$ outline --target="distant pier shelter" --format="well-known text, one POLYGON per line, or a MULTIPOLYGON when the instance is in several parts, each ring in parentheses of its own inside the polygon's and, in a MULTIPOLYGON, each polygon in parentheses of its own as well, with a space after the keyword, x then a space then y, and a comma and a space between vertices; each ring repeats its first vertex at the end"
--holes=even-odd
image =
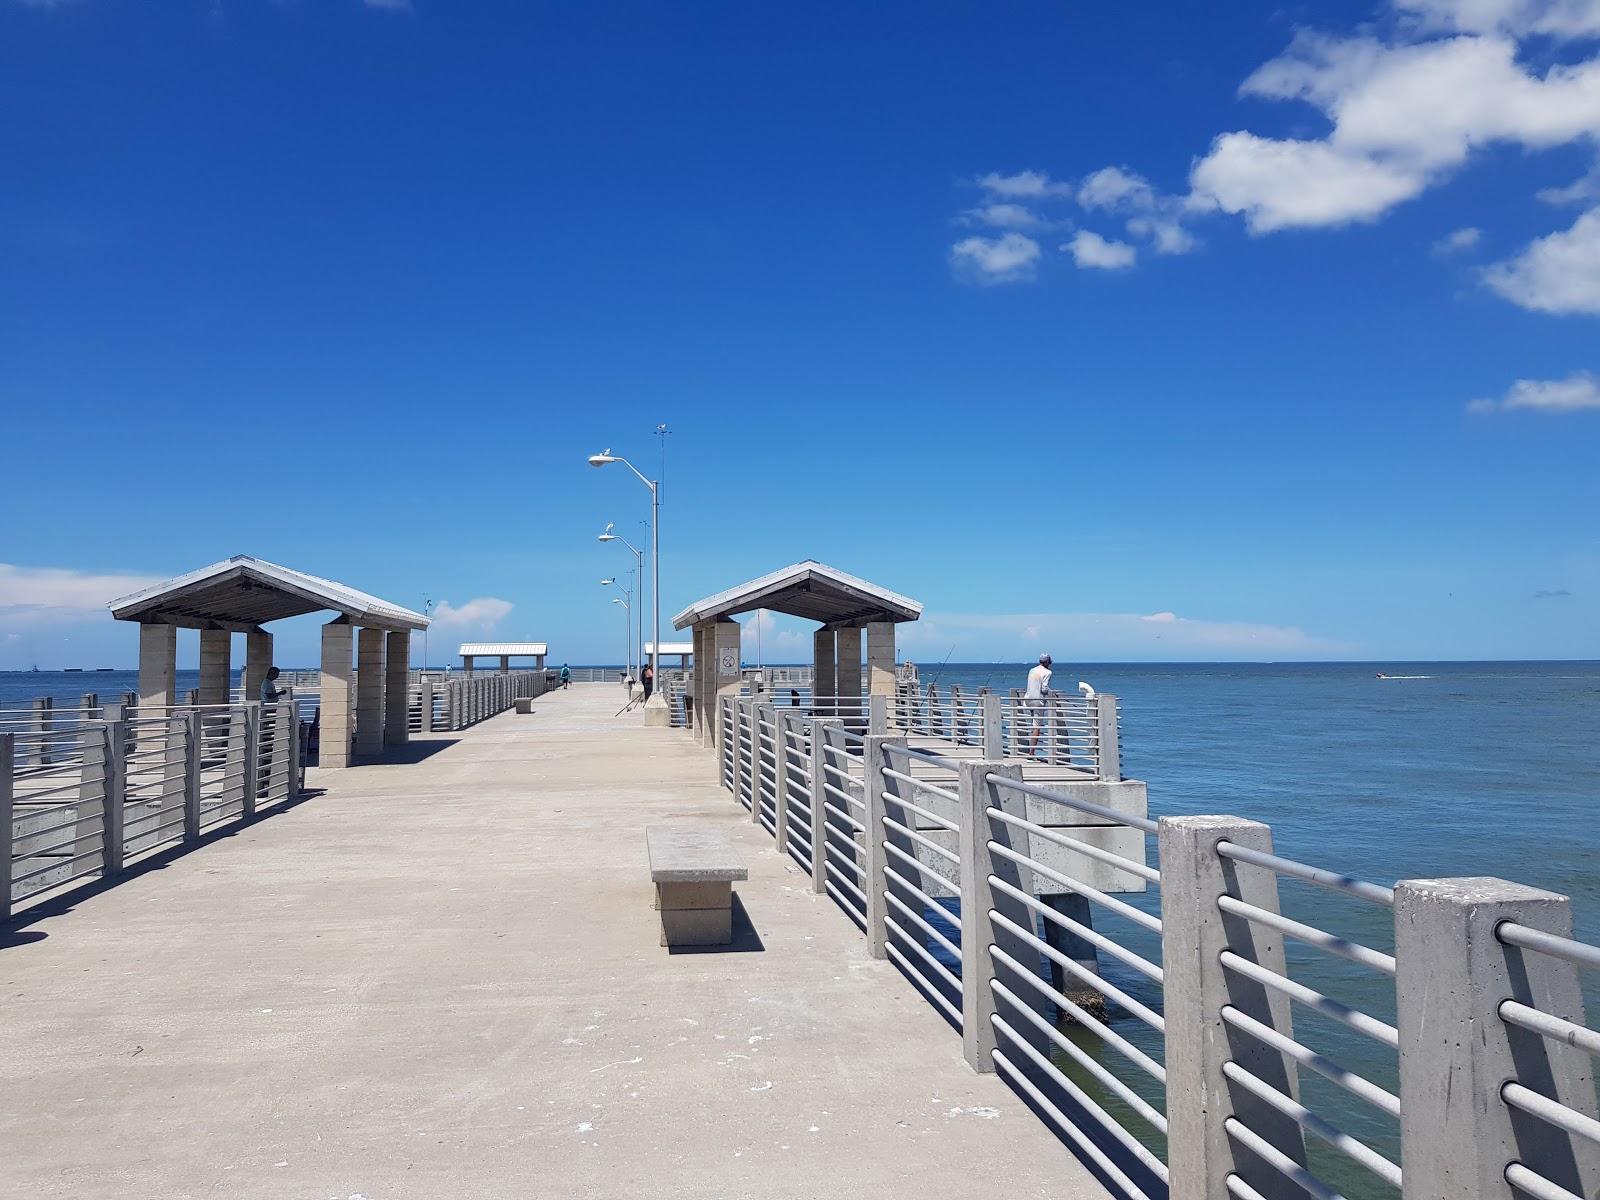
POLYGON ((246 634, 245 699, 255 698, 273 660, 273 635, 261 627, 278 620, 326 610, 338 614, 322 628, 320 687, 320 766, 333 769, 351 765, 353 729, 355 753, 374 756, 408 741, 409 644, 411 632, 428 628, 428 617, 346 585, 242 554, 112 601, 113 617, 140 624, 139 701, 141 710, 158 711, 176 707, 176 640, 179 627, 199 630, 199 704, 224 705, 230 702, 232 633, 246 634), (352 664, 353 647, 359 655, 359 672, 352 664))
POLYGON ((498 658, 498 673, 505 674, 511 670, 510 662, 512 658, 535 658, 535 669, 541 671, 545 669, 548 646, 546 642, 475 642, 461 644, 459 650, 464 672, 472 675, 477 658, 498 658))

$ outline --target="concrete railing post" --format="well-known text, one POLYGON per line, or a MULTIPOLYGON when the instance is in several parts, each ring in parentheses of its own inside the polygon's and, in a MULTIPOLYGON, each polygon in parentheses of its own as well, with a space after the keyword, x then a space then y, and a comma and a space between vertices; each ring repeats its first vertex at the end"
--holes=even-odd
POLYGON ((434 701, 433 682, 425 678, 420 685, 420 731, 426 733, 434 732, 434 701))
POLYGON ((16 764, 15 733, 0 733, 0 920, 11 916, 14 851, 14 781, 16 764))
POLYGON ((981 718, 981 741, 983 757, 995 761, 1002 760, 1005 756, 1002 697, 994 693, 985 693, 980 696, 981 718))
POLYGON ((110 770, 106 728, 102 722, 84 722, 77 731, 80 761, 71 859, 67 865, 70 872, 91 855, 99 855, 102 872, 105 866, 104 839, 110 770))
POLYGON ((763 753, 771 748, 763 748, 762 736, 765 726, 776 724, 772 717, 773 709, 771 703, 757 702, 752 705, 752 760, 751 771, 752 823, 759 825, 762 798, 763 753))
MULTIPOLYGON (((1024 906, 995 889, 990 879, 999 878, 1023 889, 1018 865, 990 852, 990 841, 1009 846, 1012 838, 1009 825, 992 822, 986 810, 1005 807, 989 774, 1020 780, 1021 768, 987 760, 963 760, 959 767, 959 890, 961 910, 962 1020, 963 1052, 973 1071, 994 1073, 993 1052, 996 1047, 994 994, 990 983, 994 970, 989 947, 1020 941, 1003 929, 997 930, 991 911, 1003 912, 1027 929, 1035 924, 1024 906)), ((1008 951, 1021 962, 1033 961, 1026 949, 1015 945, 1008 951)), ((1032 1000, 1030 988, 1017 989, 1024 1000, 1032 1000)))
POLYGON ((261 706, 259 701, 251 701, 243 705, 244 780, 241 816, 247 818, 255 815, 257 808, 261 746, 261 706))
MULTIPOLYGON (((885 870, 888 856, 883 844, 886 839, 885 817, 890 815, 885 795, 900 796, 899 782, 885 775, 886 758, 883 745, 906 745, 906 737, 899 735, 868 735, 864 742, 863 775, 865 807, 865 830, 862 836, 864 857, 862 889, 866 897, 865 919, 870 953, 875 958, 887 958, 886 891, 888 880, 885 870)), ((905 811, 897 804, 894 819, 907 823, 905 811)))
POLYGON ((811 779, 811 834, 810 839, 812 888, 814 893, 821 894, 826 890, 827 837, 832 828, 831 817, 825 806, 832 803, 824 785, 830 777, 825 769, 828 762, 826 747, 828 730, 843 725, 838 718, 814 718, 810 723, 810 746, 809 767, 811 779))
POLYGON ((1270 870, 1237 864, 1218 855, 1217 842, 1224 841, 1268 853, 1273 845, 1269 826, 1229 816, 1164 817, 1159 824, 1167 1095, 1184 1099, 1168 1106, 1170 1200, 1228 1200, 1228 1175, 1235 1174, 1267 1200, 1303 1200, 1303 1190, 1230 1136, 1225 1123, 1234 1119, 1300 1166, 1306 1163, 1303 1133, 1295 1123, 1223 1074, 1229 1060, 1290 1097, 1299 1095, 1295 1062, 1222 1020, 1222 1009, 1229 1005, 1287 1037, 1293 1037, 1288 998, 1223 967, 1219 957, 1226 950, 1279 974, 1287 973, 1282 939, 1279 933, 1218 909, 1218 898, 1227 895, 1270 912, 1278 912, 1277 876, 1270 870))
MULTIPOLYGON (((120 719, 109 719, 104 722, 105 738, 105 772, 102 817, 102 877, 121 872, 125 863, 126 779, 127 775, 126 744, 127 725, 120 719)), ((114 712, 117 706, 108 706, 114 712)))
POLYGON ((52 751, 53 711, 53 699, 49 697, 42 697, 32 700, 32 714, 31 727, 35 743, 30 753, 24 754, 24 760, 40 765, 49 765, 55 760, 52 751))
POLYGON ((1517 1161, 1574 1195, 1600 1196, 1600 1149, 1506 1103, 1500 1093, 1507 1083, 1516 1082, 1593 1120, 1597 1115, 1592 1060, 1586 1051, 1507 1024, 1498 1011, 1510 1000, 1581 1025, 1585 1015, 1577 968, 1561 959, 1501 943, 1495 929, 1507 921, 1563 937, 1573 936, 1571 902, 1564 896, 1492 877, 1402 881, 1395 886, 1396 979, 1400 1074, 1403 1200, 1511 1200, 1524 1194, 1505 1181, 1506 1166, 1517 1161))
POLYGON ((791 719, 787 711, 774 708, 774 733, 776 766, 774 780, 775 808, 774 834, 777 851, 787 854, 788 844, 789 743, 791 719))
POLYGON ((1120 755, 1117 700, 1115 695, 1097 694, 1093 702, 1096 707, 1096 721, 1098 778, 1107 781, 1122 781, 1120 755))
POLYGON ((889 709, 891 698, 887 695, 876 694, 868 696, 868 734, 887 734, 890 730, 890 718, 889 709))
POLYGON ((182 724, 182 733, 179 740, 184 749, 182 764, 183 774, 184 840, 191 843, 197 841, 200 835, 200 823, 202 739, 202 721, 200 713, 192 711, 177 718, 182 724))

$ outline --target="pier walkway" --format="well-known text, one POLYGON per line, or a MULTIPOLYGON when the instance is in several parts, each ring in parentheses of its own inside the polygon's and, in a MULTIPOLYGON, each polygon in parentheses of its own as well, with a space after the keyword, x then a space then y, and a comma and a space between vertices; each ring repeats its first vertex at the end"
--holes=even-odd
POLYGON ((615 716, 620 690, 595 683, 541 697, 530 717, 505 713, 466 731, 415 736, 390 765, 309 773, 307 799, 99 892, 52 905, 0 933, 0 1194, 38 1196, 437 1198, 538 1197, 1041 1197, 1095 1200, 1107 1194, 1003 1082, 966 1066, 960 1040, 889 962, 874 959, 834 905, 718 785, 712 760, 683 734, 615 716), (658 947, 643 827, 672 819, 718 828, 746 855, 751 877, 736 890, 749 922, 731 949, 673 955, 658 947))

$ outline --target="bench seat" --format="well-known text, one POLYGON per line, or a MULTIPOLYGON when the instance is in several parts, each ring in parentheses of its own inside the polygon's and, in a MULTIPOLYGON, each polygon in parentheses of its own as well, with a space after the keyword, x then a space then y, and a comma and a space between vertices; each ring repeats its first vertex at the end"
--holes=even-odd
POLYGON ((661 925, 661 946, 725 945, 732 941, 732 882, 748 879, 747 869, 725 837, 712 830, 679 825, 646 827, 647 851, 661 925))

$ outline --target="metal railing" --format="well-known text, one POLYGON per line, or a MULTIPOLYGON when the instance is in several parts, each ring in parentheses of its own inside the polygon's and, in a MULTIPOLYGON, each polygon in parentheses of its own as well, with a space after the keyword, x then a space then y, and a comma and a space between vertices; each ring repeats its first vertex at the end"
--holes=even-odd
POLYGON ((882 728, 934 743, 945 743, 991 759, 1016 759, 1062 768, 1062 777, 1108 780, 1121 780, 1118 699, 1111 695, 1080 696, 1057 693, 1031 701, 1015 690, 1005 697, 985 690, 970 694, 955 685, 943 693, 935 683, 922 687, 902 683, 889 700, 887 723, 882 728))
POLYGON ((560 686, 557 669, 494 673, 455 674, 447 678, 424 678, 408 686, 407 719, 410 732, 458 731, 512 708, 518 699, 536 698, 560 686))
POLYGON ((1600 1032, 1586 1024, 1578 972, 1600 970, 1600 948, 1573 940, 1567 899, 1497 880, 1423 880, 1383 886, 1276 854, 1268 826, 1231 816, 1148 817, 1141 801, 1107 800, 1102 780, 1063 778, 1060 765, 939 752, 911 732, 857 733, 844 722, 746 696, 719 700, 720 780, 866 935, 872 955, 892 962, 960 1034, 969 1064, 1002 1075, 1118 1193, 1153 1200, 1172 1193, 1212 1198, 1593 1200, 1600 1195, 1600 1127, 1591 1057, 1600 1054, 1600 1032))
POLYGON ((69 723, 39 722, 36 708, 29 709, 26 725, 15 709, 0 712, 0 853, 5 875, 0 882, 0 915, 9 915, 14 904, 89 878, 111 879, 135 858, 177 843, 197 841, 204 830, 253 816, 263 806, 284 802, 300 789, 299 725, 290 702, 265 706, 255 703, 126 711, 120 703, 79 709, 69 723))

